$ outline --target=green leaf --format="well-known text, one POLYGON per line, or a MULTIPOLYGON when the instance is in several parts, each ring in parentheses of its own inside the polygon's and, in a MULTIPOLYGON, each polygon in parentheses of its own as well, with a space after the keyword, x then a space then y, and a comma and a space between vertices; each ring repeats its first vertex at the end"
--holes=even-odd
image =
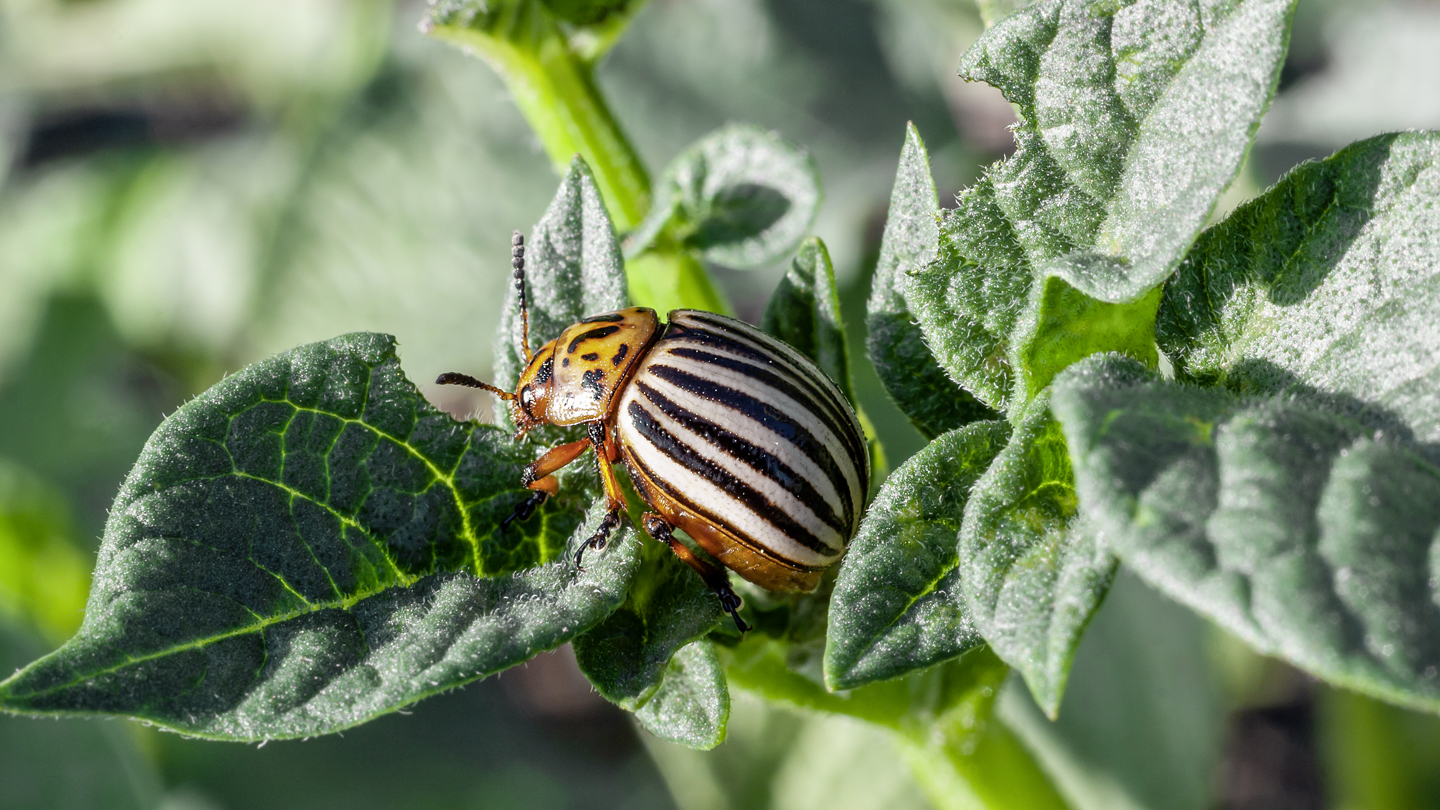
POLYGON ((1003 420, 970 424, 942 435, 908 460, 886 480, 847 551, 831 601, 824 663, 826 682, 832 689, 849 689, 877 680, 888 679, 950 659, 982 643, 971 621, 960 584, 961 574, 956 543, 970 489, 1006 444, 1010 430, 1003 420))
POLYGON ((1440 608, 1435 561, 1440 558, 1440 469, 1425 460, 1405 438, 1368 427, 1321 402, 1293 395, 1254 399, 1168 381, 1123 358, 1108 356, 1084 361, 1056 380, 1053 409, 1065 426, 1085 514, 1127 565, 1169 596, 1205 614, 1265 653, 1277 655, 1326 680, 1400 704, 1440 711, 1440 608))
MULTIPOLYGON (((117 723, 52 722, 0 715, 0 760, 5 763, 5 778, 0 780, 0 806, 12 808, 84 808, 96 810, 148 810, 160 805, 162 786, 151 762, 140 748, 137 729, 117 723)), ((0 615, 0 671, 10 672, 46 649, 31 633, 0 615)))
POLYGON ((1302 165, 1269 191, 1205 233, 1165 291, 1157 324, 1157 342, 1172 360, 1179 378, 1259 394, 1317 389, 1331 406, 1374 427, 1432 444, 1440 439, 1440 330, 1440 213, 1433 202, 1440 194, 1440 133, 1389 134, 1353 144, 1322 162, 1302 165))
POLYGON ((1203 810, 1217 806, 1218 779, 1232 710, 1222 695, 1215 665, 1215 629, 1197 614, 1155 592, 1122 568, 1079 647, 1058 719, 1047 719, 1024 689, 1006 687, 995 710, 1035 754, 1075 810, 1203 810))
POLYGON ((832 262, 824 243, 817 237, 811 237, 804 242, 786 274, 772 294, 760 322, 760 327, 812 359, 839 388, 850 402, 855 402, 850 372, 847 346, 832 262))
POLYGON ((1127 349, 1148 326, 1147 310, 1102 314, 1103 305, 1047 307, 1047 279, 1055 275, 1083 295, 1117 306, 1140 300, 1176 267, 1236 172, 1275 86, 1287 42, 1291 0, 1247 0, 1221 5, 1198 2, 1137 2, 1108 13, 1092 11, 1091 0, 1050 0, 1025 8, 991 27, 961 60, 961 77, 994 84, 1020 109, 1016 154, 992 167, 942 217, 937 261, 916 276, 907 294, 927 339, 948 373, 989 406, 1004 409, 1036 393, 1077 352, 1045 348, 1046 334, 1084 335, 1087 321, 1120 319, 1135 324, 1112 349, 1127 349))
POLYGON ((81 620, 89 583, 91 562, 88 553, 81 551, 70 516, 70 510, 62 495, 19 466, 0 459, 0 619, 7 618, 18 625, 32 624, 55 642, 62 641, 74 632, 81 620))
POLYGON ((703 137, 670 163, 656 188, 653 208, 626 243, 626 254, 633 257, 659 243, 672 242, 697 251, 706 259, 735 269, 752 269, 772 265, 794 250, 813 222, 820 203, 820 175, 808 153, 773 133, 751 125, 732 124, 703 137))
POLYGON ((1078 517, 1078 505, 1064 435, 1049 411, 1049 395, 1042 395, 1021 413, 1011 440, 971 489, 958 542, 961 581, 973 623, 997 655, 1020 671, 1036 700, 1053 719, 1058 710, 1075 651, 1086 625, 1109 589, 1116 567, 1116 561, 1078 517))
POLYGON ((640 572, 623 605, 594 628, 576 638, 573 645, 579 668, 602 695, 632 713, 647 705, 661 684, 673 655, 717 627, 724 617, 717 598, 694 571, 680 561, 665 544, 646 542, 640 572))
POLYGON ((939 366, 910 310, 905 293, 909 276, 935 259, 938 234, 939 203, 924 144, 912 122, 907 128, 867 308, 867 352, 888 393, 921 433, 932 439, 948 430, 979 419, 994 418, 994 413, 951 380, 939 366))
POLYGON ((501 533, 497 526, 527 495, 518 478, 529 455, 494 427, 459 423, 430 406, 400 371, 392 337, 358 334, 293 349, 231 376, 171 415, 151 438, 112 507, 83 624, 68 644, 0 684, 0 709, 41 714, 106 713, 134 716, 196 736, 246 740, 306 736, 335 731, 523 661, 592 627, 619 606, 639 564, 632 529, 579 575, 566 555, 601 519, 598 505, 581 524, 577 502, 556 497, 533 518, 501 533), (514 576, 502 574, 557 559, 514 576))
POLYGON ((636 717, 645 728, 659 738, 695 749, 710 750, 724 740, 730 711, 730 700, 725 675, 712 642, 699 639, 679 649, 665 667, 663 680, 658 690, 636 713, 636 717))
MULTIPOLYGON (((531 351, 535 350, 587 316, 621 309, 628 306, 623 260, 615 233, 586 162, 577 157, 573 160, 543 218, 534 226, 525 246, 525 268, 531 351)), ((519 303, 513 283, 506 294, 494 348, 494 384, 512 392, 525 366, 519 303)), ((508 407, 498 402, 496 415, 509 425, 508 407)))

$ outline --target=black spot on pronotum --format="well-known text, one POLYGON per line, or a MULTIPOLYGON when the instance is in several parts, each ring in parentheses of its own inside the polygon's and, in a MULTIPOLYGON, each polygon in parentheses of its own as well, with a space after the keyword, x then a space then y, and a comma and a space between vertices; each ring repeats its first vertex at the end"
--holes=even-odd
POLYGON ((629 344, 622 344, 617 352, 611 360, 613 366, 619 366, 628 354, 629 348, 629 344))
POLYGON ((569 367, 570 361, 568 357, 562 359, 562 367, 569 367))
POLYGON ((599 360, 599 354, 594 352, 590 352, 582 355, 581 359, 588 362, 594 362, 599 360))
POLYGON ((604 372, 599 369, 592 369, 584 373, 579 386, 584 390, 589 391, 596 400, 600 399, 604 394, 603 386, 604 372))
POLYGON ((570 343, 567 349, 567 353, 575 353, 583 342, 594 339, 601 339, 609 336, 619 331, 620 326, 611 325, 587 331, 574 338, 570 343))
POLYGON ((596 323, 603 322, 616 323, 624 321, 624 315, 617 313, 609 313, 605 314, 597 315, 582 319, 580 323, 596 323))
POLYGON ((543 384, 547 382, 551 379, 553 371, 553 357, 547 357, 540 366, 533 382, 536 384, 543 384))

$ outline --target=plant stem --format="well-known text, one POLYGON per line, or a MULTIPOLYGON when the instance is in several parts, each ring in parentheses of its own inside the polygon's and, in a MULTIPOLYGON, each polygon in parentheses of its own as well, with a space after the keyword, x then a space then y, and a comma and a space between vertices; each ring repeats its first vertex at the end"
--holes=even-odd
POLYGON ((897 734, 901 749, 918 783, 938 810, 993 810, 997 808, 1012 808, 1028 810, 1065 810, 1067 806, 1048 777, 1014 734, 997 718, 990 718, 969 729, 957 723, 942 724, 925 737, 897 734))
MULTIPOLYGON (((622 234, 637 227, 650 207, 650 179, 634 148, 615 119, 595 81, 592 63, 573 52, 568 41, 542 11, 523 3, 489 30, 443 25, 433 27, 430 34, 485 58, 505 81, 513 99, 541 141, 557 172, 563 174, 574 155, 579 154, 591 168, 616 230, 622 234)), ((692 308, 725 313, 732 311, 702 265, 684 248, 661 245, 627 261, 626 270, 631 302, 664 313, 671 309, 692 308)))
POLYGON ((649 207, 650 183, 643 164, 611 113, 594 80, 593 67, 571 51, 565 39, 541 11, 532 11, 508 20, 504 31, 483 31, 465 27, 435 26, 431 34, 483 57, 504 79, 512 97, 540 140, 558 173, 563 173, 576 153, 589 164, 617 231, 625 232, 637 226, 649 207))

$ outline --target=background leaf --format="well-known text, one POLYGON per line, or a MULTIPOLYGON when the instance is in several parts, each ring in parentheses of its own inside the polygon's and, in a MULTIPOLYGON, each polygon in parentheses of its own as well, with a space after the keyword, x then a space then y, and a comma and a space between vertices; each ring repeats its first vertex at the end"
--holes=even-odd
POLYGON ((971 489, 959 538, 961 582, 973 622, 995 653, 1020 671, 1036 700, 1052 718, 1056 715, 1076 648, 1086 625, 1109 589, 1117 562, 1080 518, 1065 439, 1057 422, 1050 416, 1048 395, 1041 395, 1022 413, 1009 442, 971 489))
POLYGON ((679 810, 869 810, 876 807, 898 810, 928 810, 931 806, 911 781, 890 737, 883 729, 843 716, 794 711, 770 704, 745 691, 734 695, 726 745, 709 752, 695 751, 651 738, 645 741, 671 788, 679 810))
POLYGON ((526 455, 494 427, 461 424, 430 407, 400 371, 391 337, 359 334, 292 350, 230 377, 168 418, 148 443, 111 513, 84 622, 73 640, 0 685, 0 707, 33 713, 118 712, 196 735, 232 739, 309 736, 339 729, 509 666, 570 639, 618 607, 638 564, 638 550, 629 532, 582 575, 566 560, 512 577, 480 578, 560 557, 567 533, 585 538, 601 516, 594 509, 583 526, 557 503, 502 536, 496 527, 526 495, 517 485, 526 455))
POLYGON ((1440 194, 1440 133, 1405 133, 1377 137, 1349 146, 1323 162, 1302 165, 1263 196, 1246 205, 1204 235, 1166 289, 1157 323, 1157 342, 1173 361, 1179 378, 1260 394, 1292 392, 1319 398, 1332 408, 1372 427, 1419 442, 1433 464, 1440 456, 1432 447, 1440 438, 1440 329, 1440 212, 1433 202, 1440 194))
POLYGON ((805 241, 769 300, 759 327, 812 359, 837 385, 850 403, 855 403, 847 346, 832 262, 823 242, 815 236, 805 241))
MULTIPOLYGON (((157 806, 161 791, 159 778, 138 745, 138 728, 116 723, 45 722, 0 715, 0 755, 5 763, 6 779, 0 779, 0 806, 19 808, 93 808, 97 810, 148 810, 157 806)), ((0 671, 13 671, 46 649, 12 617, 0 616, 0 671)))
POLYGON ((90 555, 80 549, 65 498, 21 466, 0 458, 0 617, 20 626, 28 625, 57 642, 72 634, 81 621, 89 582, 90 555))
POLYGON ((725 739, 730 710, 730 699, 725 675, 712 642, 701 639, 680 648, 666 664, 663 680, 655 693, 636 713, 636 717, 645 729, 661 739, 701 750, 712 749, 725 739))
POLYGON ((889 395, 924 436, 932 439, 946 431, 978 419, 993 418, 994 413, 951 380, 940 367, 925 340, 906 299, 907 277, 935 259, 940 208, 925 146, 913 122, 907 128, 867 307, 867 352, 889 395))
POLYGON ((1262 652, 1281 656, 1320 678, 1388 700, 1433 711, 1440 710, 1440 617, 1435 560, 1440 559, 1440 471, 1403 443, 1344 416, 1293 397, 1251 399, 1166 381, 1125 359, 1111 356, 1084 361, 1057 379, 1053 410, 1065 425, 1085 514, 1127 564, 1166 594, 1211 617, 1262 652))
POLYGON ((820 203, 820 178, 810 154, 773 133, 751 125, 731 124, 704 137, 672 161, 656 187, 653 208, 626 243, 627 255, 634 256, 659 242, 670 241, 699 252, 706 259, 735 269, 753 269, 773 264, 794 250, 813 222, 820 203))
POLYGON ((1013 676, 998 701, 996 713, 1024 740, 1075 810, 1207 810, 1215 806, 1225 787, 1215 777, 1225 752, 1227 715, 1207 638, 1214 628, 1193 612, 1160 595, 1122 568, 1079 646, 1058 718, 1049 720, 1013 676))
MULTIPOLYGON (((1048 333, 1064 337, 1086 331, 1080 326, 1065 328, 1073 307, 1045 307, 1042 280, 1054 274, 1085 295, 1114 305, 1134 301, 1163 280, 1178 263, 1236 172, 1274 87, 1285 49, 1291 5, 1287 0, 1247 0, 1222 7, 1196 2, 1136 2, 1103 14, 1089 0, 1052 0, 1031 6, 991 26, 962 59, 961 75, 999 88, 1020 110, 1016 154, 989 168, 981 180, 961 194, 957 208, 942 215, 938 260, 916 277, 909 296, 928 341, 951 376, 991 407, 1007 408, 1018 376, 1033 375, 1018 391, 1036 393, 1076 352, 1036 346, 1048 333), (1053 362, 1032 368, 1024 363, 1054 354, 1053 362)), ((1146 323, 1145 313, 1121 313, 1119 317, 1146 323)))
POLYGON ((825 655, 825 680, 832 689, 849 689, 872 681, 888 679, 952 658, 984 642, 973 626, 961 587, 956 541, 970 489, 1009 439, 1010 427, 1000 420, 971 424, 942 435, 900 466, 885 482, 848 549, 831 600, 825 655))

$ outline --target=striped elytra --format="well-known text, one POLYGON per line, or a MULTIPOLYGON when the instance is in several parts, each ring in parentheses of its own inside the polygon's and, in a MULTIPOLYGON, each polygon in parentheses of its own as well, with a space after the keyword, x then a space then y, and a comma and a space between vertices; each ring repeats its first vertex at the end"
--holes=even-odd
POLYGON ((838 561, 858 528, 869 483, 868 449, 857 416, 836 385, 808 358, 772 336, 735 319, 700 311, 674 310, 663 325, 652 309, 634 308, 587 317, 533 353, 529 349, 523 266, 523 240, 516 232, 513 252, 526 367, 512 394, 459 373, 444 374, 436 382, 486 388, 509 402, 518 438, 539 424, 587 425, 587 438, 551 448, 525 469, 521 482, 535 493, 500 525, 527 518, 559 485, 553 474, 593 447, 608 503, 605 519, 576 555, 577 566, 586 548, 603 549, 625 512, 625 501, 611 464, 624 463, 639 495, 654 510, 643 515, 643 527, 703 577, 742 631, 747 628, 737 611, 741 604, 721 569, 673 536, 679 527, 711 556, 744 578, 771 591, 805 591, 818 586, 822 570, 838 561))

